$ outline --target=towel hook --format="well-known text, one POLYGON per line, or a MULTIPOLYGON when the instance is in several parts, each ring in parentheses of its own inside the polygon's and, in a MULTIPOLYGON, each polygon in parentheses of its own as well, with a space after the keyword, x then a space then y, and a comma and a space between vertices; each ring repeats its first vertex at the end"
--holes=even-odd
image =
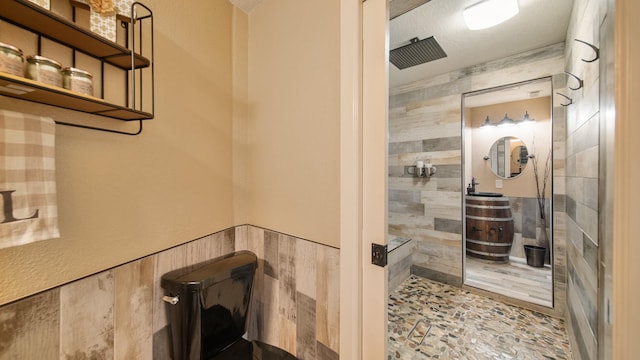
POLYGON ((565 71, 566 74, 572 77, 577 80, 579 84, 578 87, 574 88, 569 86, 569 89, 574 90, 578 90, 584 86, 584 81, 577 76, 569 72, 565 71))
POLYGON ((559 92, 556 92, 556 94, 557 94, 565 98, 565 99, 569 100, 569 102, 565 104, 560 104, 561 106, 565 106, 565 107, 570 105, 573 104, 573 99, 559 92))
POLYGON ((599 59, 600 54, 599 53, 599 48, 589 43, 578 39, 573 39, 576 41, 587 45, 592 48, 595 53, 596 57, 591 60, 581 59, 583 61, 589 63, 593 62, 599 59))

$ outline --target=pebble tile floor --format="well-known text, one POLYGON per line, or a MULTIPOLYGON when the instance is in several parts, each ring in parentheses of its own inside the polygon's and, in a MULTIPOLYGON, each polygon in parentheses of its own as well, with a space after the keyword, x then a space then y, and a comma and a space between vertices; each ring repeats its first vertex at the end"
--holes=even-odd
POLYGON ((390 293, 388 311, 389 360, 398 359, 410 360, 425 359, 537 359, 572 359, 566 328, 563 320, 518 307, 509 305, 460 289, 412 275, 396 289, 390 293))

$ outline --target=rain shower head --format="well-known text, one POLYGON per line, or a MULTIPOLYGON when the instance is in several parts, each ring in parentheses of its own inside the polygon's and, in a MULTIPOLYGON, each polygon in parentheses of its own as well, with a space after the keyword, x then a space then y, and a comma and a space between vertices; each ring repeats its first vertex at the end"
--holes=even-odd
POLYGON ((400 70, 417 65, 443 58, 448 56, 433 36, 422 40, 415 38, 410 40, 410 44, 399 47, 390 51, 390 61, 400 70))

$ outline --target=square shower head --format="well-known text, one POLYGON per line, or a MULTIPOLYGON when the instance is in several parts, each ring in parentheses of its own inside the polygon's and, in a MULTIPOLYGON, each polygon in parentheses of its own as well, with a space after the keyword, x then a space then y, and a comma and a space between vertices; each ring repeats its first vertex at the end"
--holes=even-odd
POLYGON ((443 58, 447 56, 443 49, 433 36, 419 41, 417 38, 412 39, 410 44, 399 47, 390 51, 390 61, 400 70, 417 65, 443 58))

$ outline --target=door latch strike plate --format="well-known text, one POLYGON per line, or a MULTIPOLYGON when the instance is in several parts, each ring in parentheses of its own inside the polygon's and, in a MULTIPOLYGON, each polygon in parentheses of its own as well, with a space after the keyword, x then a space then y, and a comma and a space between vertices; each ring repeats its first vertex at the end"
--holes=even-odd
POLYGON ((372 264, 382 267, 384 267, 388 264, 387 253, 387 244, 383 245, 372 243, 372 249, 371 260, 372 264))

